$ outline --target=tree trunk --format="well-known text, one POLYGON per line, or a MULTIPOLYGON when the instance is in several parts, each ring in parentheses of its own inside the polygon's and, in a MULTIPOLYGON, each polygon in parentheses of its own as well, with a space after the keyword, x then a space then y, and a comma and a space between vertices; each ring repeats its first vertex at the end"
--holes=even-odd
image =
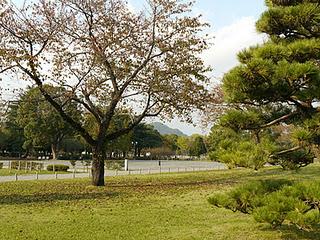
POLYGON ((261 142, 260 135, 260 131, 259 130, 255 130, 254 132, 255 140, 256 144, 260 144, 261 142))
POLYGON ((134 149, 134 157, 136 160, 137 156, 137 146, 135 144, 134 149))
POLYGON ((52 143, 51 146, 52 158, 53 160, 57 160, 57 152, 58 148, 57 144, 52 143))
POLYGON ((92 184, 95 186, 103 186, 105 185, 104 178, 104 165, 105 155, 105 151, 100 148, 102 147, 93 147, 92 152, 92 184))

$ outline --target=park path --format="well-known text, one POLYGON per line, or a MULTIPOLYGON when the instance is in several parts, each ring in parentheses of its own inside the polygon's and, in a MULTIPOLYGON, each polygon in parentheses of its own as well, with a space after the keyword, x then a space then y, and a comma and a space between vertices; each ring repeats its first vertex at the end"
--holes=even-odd
MULTIPOLYGON (((48 174, 39 174, 33 173, 35 174, 12 175, 8 176, 0 176, 0 182, 20 181, 35 180, 44 180, 63 179, 86 178, 92 177, 87 173, 65 173, 61 174, 56 173, 48 174)), ((105 174, 105 176, 109 176, 124 175, 129 174, 123 171, 111 171, 107 170, 105 174)))
MULTIPOLYGON (((128 167, 129 171, 105 170, 105 176, 116 176, 120 175, 141 174, 154 174, 174 172, 185 172, 200 171, 215 170, 226 169, 226 166, 224 164, 215 162, 189 161, 185 161, 163 160, 159 161, 151 160, 128 160, 128 167)), ((5 182, 27 180, 42 180, 63 179, 84 178, 90 178, 90 168, 88 172, 67 173, 59 174, 35 174, 37 173, 31 174, 16 175, 6 176, 0 176, 0 182, 5 182)), ((63 164, 68 165, 72 168, 69 161, 54 161, 50 160, 48 161, 42 161, 45 167, 50 164, 63 164)), ((77 163, 76 171, 80 170, 84 171, 86 168, 77 163)), ((9 167, 9 161, 2 161, 5 168, 9 167)))
MULTIPOLYGON (((4 176, 0 176, 0 182, 24 181, 39 180, 45 180, 64 179, 87 178, 91 178, 90 171, 85 173, 66 173, 60 174, 56 173, 48 174, 35 174, 37 173, 32 174, 16 175, 4 176)), ((151 174, 172 173, 185 172, 206 171, 223 169, 225 168, 198 168, 194 167, 190 168, 184 167, 186 168, 161 168, 153 169, 149 168, 149 169, 144 168, 131 170, 127 171, 109 170, 105 170, 105 176, 122 176, 124 175, 151 174)))

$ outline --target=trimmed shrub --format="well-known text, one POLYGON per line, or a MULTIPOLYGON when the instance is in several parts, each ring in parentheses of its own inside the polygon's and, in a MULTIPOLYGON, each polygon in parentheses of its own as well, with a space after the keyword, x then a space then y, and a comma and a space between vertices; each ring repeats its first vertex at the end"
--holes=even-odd
POLYGON ((57 164, 53 165, 48 165, 47 168, 48 171, 53 171, 53 167, 55 171, 67 172, 69 168, 69 166, 61 164, 57 164))
POLYGON ((292 197, 288 196, 284 196, 281 192, 274 192, 264 197, 264 199, 261 199, 263 203, 262 206, 257 208, 253 211, 254 219, 259 222, 266 222, 272 225, 272 227, 276 227, 281 225, 287 217, 288 212, 293 211, 296 205, 296 199, 292 197))
POLYGON ((282 180, 272 181, 260 181, 244 185, 234 189, 226 193, 219 193, 208 199, 210 203, 218 207, 223 207, 235 211, 239 211, 244 213, 253 214, 255 220, 259 222, 265 222, 271 224, 273 228, 280 226, 284 223, 293 224, 299 228, 308 230, 320 228, 320 182, 306 182, 293 184, 292 182, 282 180))
POLYGON ((120 169, 124 168, 125 162, 124 164, 124 160, 105 160, 105 167, 110 170, 122 170, 120 169))
POLYGON ((209 198, 208 201, 212 204, 218 207, 223 207, 229 209, 233 211, 239 211, 243 213, 252 213, 253 209, 257 207, 262 205, 262 201, 260 197, 277 190, 281 188, 282 186, 291 184, 291 182, 284 180, 266 180, 264 181, 260 181, 252 182, 234 189, 226 194, 217 194, 209 198))

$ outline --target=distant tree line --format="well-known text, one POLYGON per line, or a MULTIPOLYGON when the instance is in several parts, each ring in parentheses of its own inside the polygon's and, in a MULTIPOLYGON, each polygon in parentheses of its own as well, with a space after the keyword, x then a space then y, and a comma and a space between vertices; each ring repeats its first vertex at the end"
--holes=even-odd
MULTIPOLYGON (((0 154, 4 157, 35 158, 45 156, 50 156, 50 159, 61 159, 70 160, 75 159, 90 158, 91 149, 82 138, 79 134, 77 134, 69 124, 65 122, 57 112, 43 97, 37 87, 28 88, 16 101, 9 102, 2 114, 0 132, 0 154)), ((173 134, 167 135, 161 135, 152 125, 145 123, 140 123, 131 132, 109 142, 106 146, 107 159, 142 158, 175 158, 182 155, 186 158, 191 157, 199 157, 207 152, 204 138, 200 135, 194 135, 190 137, 184 136, 178 136, 173 134)), ((89 114, 85 112, 81 112, 79 107, 75 104, 66 106, 69 115, 78 120, 83 121, 88 131, 94 135, 97 127, 89 114)), ((112 128, 115 130, 125 126, 130 120, 130 115, 122 112, 112 121, 112 128)), ((46 90, 56 97, 57 100, 63 96, 63 88, 59 88, 48 85, 45 85, 46 90)))

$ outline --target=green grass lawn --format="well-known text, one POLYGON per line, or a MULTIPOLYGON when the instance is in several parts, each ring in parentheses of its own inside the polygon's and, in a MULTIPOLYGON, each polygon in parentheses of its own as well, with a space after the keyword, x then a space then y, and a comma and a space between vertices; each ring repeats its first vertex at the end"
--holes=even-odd
POLYGON ((43 181, 33 181, 0 183, 0 239, 77 239, 127 239, 144 239, 180 239, 197 239, 201 240, 212 239, 262 240, 267 239, 320 239, 320 233, 299 231, 293 227, 286 226, 276 229, 272 229, 266 224, 256 223, 251 216, 213 207, 207 202, 207 198, 215 192, 229 189, 239 184, 260 179, 320 180, 320 165, 311 165, 298 172, 285 172, 279 169, 272 168, 256 172, 249 170, 236 170, 154 175, 146 175, 110 177, 106 179, 106 187, 91 187, 88 179, 43 181))
MULTIPOLYGON (((0 169, 0 176, 9 176, 17 174, 20 175, 25 175, 36 174, 38 171, 38 174, 55 174, 51 171, 43 170, 39 171, 33 170, 32 171, 28 170, 20 170, 10 169, 12 170, 6 169, 0 169)), ((61 171, 55 173, 61 174, 70 173, 72 172, 59 172, 61 171)))

